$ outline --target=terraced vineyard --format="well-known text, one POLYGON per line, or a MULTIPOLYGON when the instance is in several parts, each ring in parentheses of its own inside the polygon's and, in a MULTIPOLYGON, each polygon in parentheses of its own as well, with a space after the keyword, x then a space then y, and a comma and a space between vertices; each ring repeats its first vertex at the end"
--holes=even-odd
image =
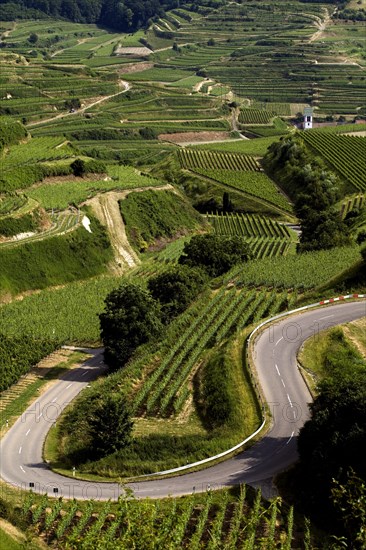
POLYGON ((267 175, 263 173, 253 172, 234 172, 226 170, 195 169, 194 171, 201 175, 205 176, 233 189, 241 191, 249 195, 256 197, 269 203, 287 212, 292 212, 292 207, 286 198, 267 175))
POLYGON ((80 225, 82 216, 80 212, 70 211, 64 211, 52 214, 51 217, 52 224, 50 228, 41 232, 28 235, 23 235, 20 237, 0 243, 0 247, 1 249, 24 245, 24 244, 41 240, 58 235, 64 234, 75 229, 80 225))
MULTIPOLYGON (((238 291, 234 288, 228 291, 224 287, 217 291, 202 309, 199 315, 187 327, 173 347, 168 350, 159 364, 148 376, 133 399, 133 409, 135 414, 144 412, 148 415, 168 416, 179 413, 191 394, 191 379, 206 347, 219 343, 228 336, 232 330, 240 329, 268 314, 273 314, 287 303, 287 292, 279 295, 275 292, 238 291)), ((189 311, 184 314, 189 319, 189 311)))
POLYGON ((195 149, 182 149, 178 151, 178 155, 182 168, 195 170, 200 169, 242 171, 260 171, 260 167, 257 161, 249 156, 239 154, 223 153, 216 153, 208 151, 203 151, 195 149))
POLYGON ((62 137, 39 137, 30 139, 27 143, 13 146, 0 158, 2 171, 6 171, 20 165, 31 163, 58 160, 75 156, 76 153, 74 148, 62 137))
POLYGON ((265 258, 248 262, 244 266, 239 266, 228 274, 227 280, 234 281, 240 286, 263 286, 273 288, 280 288, 306 290, 324 284, 361 260, 360 252, 358 247, 344 247, 334 249, 303 253, 299 255, 289 255, 285 257, 265 258))
POLYGON ((241 109, 238 119, 239 123, 244 124, 262 124, 266 125, 270 124, 274 115, 267 111, 258 109, 253 109, 247 108, 249 109, 241 109))
MULTIPOLYGON (((269 505, 262 502, 260 490, 253 496, 243 485, 235 498, 226 489, 217 494, 211 493, 208 486, 205 496, 192 495, 177 499, 171 499, 162 507, 152 500, 138 501, 121 498, 117 506, 112 507, 109 501, 98 507, 91 500, 85 505, 80 505, 75 501, 69 504, 60 500, 52 501, 45 496, 39 503, 34 503, 32 493, 25 499, 21 512, 25 521, 41 534, 48 544, 56 544, 59 549, 86 550, 99 547, 108 550, 125 550, 132 547, 138 550, 164 550, 168 548, 184 548, 188 550, 198 550, 204 547, 208 550, 259 547, 265 536, 266 548, 290 549, 294 533, 294 520, 292 507, 285 513, 279 499, 274 499, 269 505)), ((310 532, 308 524, 303 535, 304 541, 310 541, 310 532)))
POLYGON ((26 205, 28 199, 23 195, 9 193, 9 194, 0 195, 0 216, 6 216, 11 214, 18 210, 22 207, 26 205))
POLYGON ((336 172, 357 190, 362 191, 366 191, 366 138, 362 137, 346 135, 339 135, 331 133, 325 133, 315 130, 303 132, 302 136, 305 142, 325 159, 336 171, 336 172))
POLYGON ((342 219, 346 218, 345 217, 351 210, 364 208, 366 205, 366 195, 364 194, 356 194, 358 195, 353 195, 349 197, 348 197, 341 203, 340 208, 342 219))
POLYGON ((230 214, 226 215, 207 215, 206 218, 211 224, 218 235, 238 235, 244 238, 249 245, 253 256, 259 259, 267 256, 274 257, 287 254, 291 252, 295 252, 295 245, 297 238, 296 234, 288 229, 285 225, 281 224, 263 216, 242 214, 230 214))

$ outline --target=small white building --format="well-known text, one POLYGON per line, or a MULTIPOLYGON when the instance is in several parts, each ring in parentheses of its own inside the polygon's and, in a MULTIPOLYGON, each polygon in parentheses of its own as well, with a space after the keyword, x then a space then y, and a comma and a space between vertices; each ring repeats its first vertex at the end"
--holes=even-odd
POLYGON ((306 107, 304 110, 304 114, 303 129, 311 129, 313 126, 313 109, 309 107, 306 107))

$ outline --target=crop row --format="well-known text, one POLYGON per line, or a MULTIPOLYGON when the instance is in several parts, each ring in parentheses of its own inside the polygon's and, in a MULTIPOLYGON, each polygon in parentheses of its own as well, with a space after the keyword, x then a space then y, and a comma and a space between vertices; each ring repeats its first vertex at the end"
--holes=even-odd
POLYGON ((33 138, 24 144, 12 146, 8 152, 1 159, 1 163, 2 171, 11 170, 16 166, 23 164, 67 158, 71 156, 75 155, 75 150, 71 148, 64 138, 50 137, 42 137, 38 138, 33 138))
POLYGON ((270 124, 272 119, 274 115, 266 110, 256 109, 246 108, 248 109, 241 109, 238 120, 242 124, 270 124))
POLYGON ((366 138, 362 137, 345 135, 339 135, 328 133, 324 133, 314 130, 302 133, 303 139, 332 165, 340 175, 348 181, 355 188, 360 191, 366 191, 366 138))
MULTIPOLYGON (((75 500, 68 505, 60 499, 54 503, 46 497, 34 505, 32 494, 24 500, 21 513, 25 521, 36 528, 48 544, 56 544, 61 550, 65 548, 83 550, 90 550, 94 548, 125 550, 132 548, 148 550, 164 550, 168 548, 184 548, 188 550, 198 550, 202 548, 232 550, 236 548, 290 549, 293 532, 293 512, 292 508, 287 512, 282 512, 280 499, 274 499, 269 506, 263 502, 260 491, 255 492, 254 499, 245 486, 241 486, 239 495, 233 498, 227 490, 214 495, 207 485, 207 492, 203 496, 194 494, 178 499, 171 499, 163 507, 153 501, 143 501, 121 498, 113 510, 109 500, 101 507, 90 501, 85 505, 79 505, 75 500)), ((310 548, 310 533, 308 523, 303 534, 305 547, 310 548)))
POLYGON ((242 154, 216 153, 209 151, 204 151, 193 149, 181 149, 178 153, 182 168, 189 169, 212 169, 236 171, 260 171, 260 167, 256 160, 251 157, 242 154))
POLYGON ((45 239, 66 233, 75 229, 80 225, 80 212, 77 213, 68 211, 56 213, 51 215, 52 225, 50 228, 45 231, 39 233, 35 233, 24 237, 25 238, 16 239, 0 243, 0 248, 9 248, 18 245, 45 239))
POLYGON ((287 226, 279 223, 267 217, 260 215, 241 214, 237 213, 233 213, 225 215, 207 215, 206 218, 214 228, 216 233, 223 235, 239 235, 245 237, 268 237, 286 239, 291 239, 291 234, 287 226))
POLYGON ((266 286, 272 288, 301 289, 311 289, 329 281, 360 260, 360 253, 358 247, 352 246, 312 252, 303 253, 298 255, 291 255, 259 259, 247 262, 245 266, 241 265, 234 269, 228 276, 231 280, 235 280, 238 285, 249 286, 266 286))
POLYGON ((258 198, 272 204, 281 209, 290 212, 292 211, 292 207, 286 198, 276 186, 274 182, 264 173, 250 172, 235 172, 226 170, 201 169, 197 168, 193 170, 201 175, 208 177, 234 189, 258 198))
POLYGON ((364 194, 358 194, 347 198, 341 203, 340 208, 342 219, 344 219, 347 214, 352 210, 355 209, 360 209, 366 206, 366 195, 364 194))
POLYGON ((27 203, 27 198, 23 195, 11 193, 3 195, 0 195, 0 216, 5 216, 10 214, 17 210, 23 206, 27 203))
POLYGON ((228 291, 223 288, 213 296, 193 322, 191 322, 154 370, 147 376, 133 400, 134 413, 143 411, 149 414, 159 414, 165 416, 172 413, 177 414, 182 408, 190 394, 191 377, 199 363, 206 348, 219 343, 235 328, 242 328, 253 319, 260 318, 275 301, 279 307, 283 300, 277 302, 276 292, 270 297, 265 290, 259 293, 238 291, 234 288, 228 291))

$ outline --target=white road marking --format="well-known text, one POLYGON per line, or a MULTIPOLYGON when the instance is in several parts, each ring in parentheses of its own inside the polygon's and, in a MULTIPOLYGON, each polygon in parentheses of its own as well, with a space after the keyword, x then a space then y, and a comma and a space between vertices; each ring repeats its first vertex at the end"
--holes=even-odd
POLYGON ((281 377, 281 381, 284 388, 286 387, 284 382, 282 378, 281 377))
POLYGON ((288 445, 292 438, 294 434, 294 431, 293 431, 290 437, 286 443, 286 445, 288 445))
POLYGON ((66 388, 66 389, 70 388, 73 384, 74 383, 70 383, 66 388))
POLYGON ((82 373, 82 376, 85 376, 88 372, 89 371, 84 371, 86 372, 82 373))
POLYGON ((278 368, 277 364, 275 364, 275 367, 279 376, 281 376, 280 372, 278 368))
POLYGON ((55 397, 52 401, 53 404, 57 399, 57 397, 55 397))
POLYGON ((28 434, 29 434, 31 430, 29 429, 28 429, 25 435, 28 436, 28 434))
POLYGON ((283 338, 283 336, 276 342, 275 347, 276 347, 283 338))
POLYGON ((290 398, 289 394, 287 394, 287 396, 289 403, 292 409, 293 405, 290 398))
POLYGON ((43 416, 43 413, 42 413, 38 416, 37 421, 43 416))
POLYGON ((25 473, 26 473, 22 465, 20 465, 20 469, 25 473))
POLYGON ((334 315, 326 315, 328 316, 324 316, 318 319, 320 320, 332 317, 334 317, 334 315))
POLYGON ((22 446, 20 446, 19 450, 19 454, 21 454, 22 450, 22 446))

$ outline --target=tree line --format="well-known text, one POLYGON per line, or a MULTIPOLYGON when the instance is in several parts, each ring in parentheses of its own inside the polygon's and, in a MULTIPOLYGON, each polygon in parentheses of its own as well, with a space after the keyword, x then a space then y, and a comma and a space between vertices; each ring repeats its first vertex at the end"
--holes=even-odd
POLYGON ((349 244, 348 229, 342 220, 336 204, 341 196, 341 185, 336 175, 328 169, 322 160, 309 152, 301 138, 296 136, 290 136, 272 144, 269 148, 264 160, 265 168, 284 190, 294 202, 295 212, 300 221, 302 230, 299 247, 300 252, 312 250, 326 249, 349 244))
POLYGON ((95 23, 124 32, 129 32, 148 26, 152 19, 165 16, 165 11, 185 5, 192 11, 197 11, 201 5, 216 7, 225 2, 221 0, 105 0, 0 0, 0 19, 7 20, 43 17, 48 16, 57 18, 61 17, 77 23, 95 23))

